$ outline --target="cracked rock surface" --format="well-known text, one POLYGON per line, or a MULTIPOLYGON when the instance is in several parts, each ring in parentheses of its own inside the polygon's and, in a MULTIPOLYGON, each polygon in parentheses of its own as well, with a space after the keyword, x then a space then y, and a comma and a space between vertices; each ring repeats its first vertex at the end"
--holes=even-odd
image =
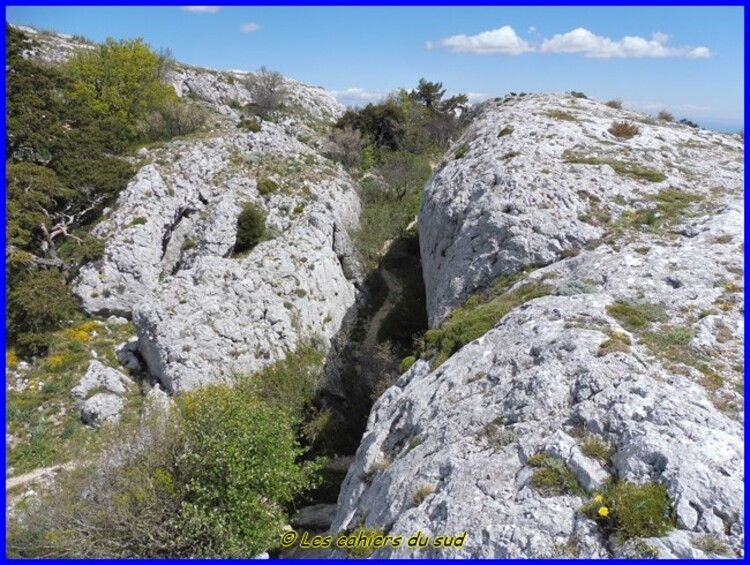
MULTIPOLYGON (((463 347, 437 368, 421 359, 376 401, 354 462, 343 485, 332 531, 372 528, 407 537, 419 530, 430 536, 469 533, 464 548, 421 548, 420 557, 532 557, 555 556, 608 557, 641 555, 643 546, 662 557, 711 557, 700 548, 700 540, 709 535, 740 556, 744 542, 743 269, 742 142, 735 137, 669 124, 638 124, 642 133, 627 141, 606 132, 613 120, 635 120, 635 114, 567 96, 535 95, 488 102, 479 109, 473 129, 447 154, 448 161, 427 186, 419 220, 430 326, 437 327, 473 293, 489 286, 494 278, 530 266, 546 265, 524 275, 510 290, 532 282, 546 285, 547 293, 512 310, 486 334, 463 347), (676 518, 676 528, 665 536, 620 544, 579 511, 605 481, 656 482, 666 487, 676 518), (532 482, 535 471, 528 458, 544 452, 571 470, 589 495, 541 493, 532 482), (664 181, 620 175, 610 166, 566 162, 565 152, 637 163, 664 173, 664 181), (613 450, 606 462, 587 456, 585 446, 593 437, 613 450), (623 306, 657 313, 639 325, 622 315, 623 306), (572 113, 576 121, 549 117, 554 110, 572 113), (452 159, 462 143, 469 146, 464 158, 452 159), (514 131, 498 136, 509 125, 514 131)), ((379 548, 373 556, 414 556, 414 549, 379 548)))

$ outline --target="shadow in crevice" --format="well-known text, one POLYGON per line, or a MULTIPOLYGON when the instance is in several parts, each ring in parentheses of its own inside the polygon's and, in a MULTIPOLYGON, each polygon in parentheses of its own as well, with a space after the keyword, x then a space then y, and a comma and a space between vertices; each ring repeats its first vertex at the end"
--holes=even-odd
POLYGON ((414 351, 413 340, 427 329, 426 301, 417 231, 412 229, 392 243, 377 269, 366 277, 360 302, 350 310, 338 335, 334 338, 325 369, 325 378, 320 397, 320 408, 330 410, 331 417, 324 431, 326 452, 347 455, 354 454, 360 443, 374 400, 399 377, 401 360, 414 351))

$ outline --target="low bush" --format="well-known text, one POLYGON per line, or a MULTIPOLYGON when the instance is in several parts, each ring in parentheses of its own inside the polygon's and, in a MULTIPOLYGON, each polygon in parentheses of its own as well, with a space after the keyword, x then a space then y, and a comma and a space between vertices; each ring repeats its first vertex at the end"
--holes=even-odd
POLYGON ((613 99, 606 102, 605 105, 611 108, 618 109, 622 109, 623 105, 623 101, 620 99, 613 99))
POLYGON ((218 385, 183 394, 163 419, 133 433, 122 427, 112 431, 112 446, 103 457, 65 473, 52 493, 26 505, 9 520, 7 547, 9 556, 75 558, 187 557, 191 558, 210 557, 237 558, 256 555, 274 546, 287 519, 285 510, 295 496, 316 484, 317 462, 297 463, 303 452, 294 436, 294 422, 285 411, 265 404, 242 389, 218 385))
POLYGON ((615 534, 619 543, 635 538, 664 536, 677 525, 671 501, 664 485, 653 482, 637 485, 623 480, 607 485, 593 500, 582 507, 581 511, 587 516, 595 520, 602 530, 610 535, 615 534))
POLYGON ((674 120, 674 115, 665 109, 662 109, 658 114, 658 119, 668 122, 673 122, 674 120))
POLYGON ((635 125, 627 122, 621 121, 619 122, 615 121, 608 130, 609 133, 616 137, 620 138, 629 139, 635 136, 640 132, 639 128, 635 125))
POLYGON ((275 181, 265 178, 267 179, 261 179, 257 184, 258 191, 261 195, 265 196, 272 193, 276 192, 280 186, 275 181))
POLYGON ((260 206, 251 202, 245 204, 237 219, 237 231, 235 244, 233 252, 235 256, 249 251, 257 245, 263 237, 265 231, 266 213, 260 206))
POLYGON ((68 319, 76 310, 76 304, 70 294, 67 286, 56 269, 47 270, 30 270, 25 273, 22 280, 18 282, 7 292, 6 331, 10 342, 14 344, 18 353, 22 355, 45 353, 50 344, 51 336, 49 332, 60 326, 61 322, 68 319))
POLYGON ((589 98, 582 92, 578 91, 571 91, 570 93, 572 97, 581 99, 585 99, 589 98))

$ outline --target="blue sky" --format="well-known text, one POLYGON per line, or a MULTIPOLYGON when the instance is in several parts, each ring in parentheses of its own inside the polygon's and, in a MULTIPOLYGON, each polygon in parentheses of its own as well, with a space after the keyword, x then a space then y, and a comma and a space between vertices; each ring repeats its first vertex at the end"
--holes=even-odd
POLYGON ((621 98, 629 108, 655 113, 664 108, 708 127, 736 132, 744 120, 744 16, 743 7, 351 7, 138 7, 6 7, 6 20, 95 39, 142 37, 155 48, 170 47, 178 60, 193 65, 224 69, 255 70, 262 65, 296 79, 335 91, 341 102, 360 104, 373 101, 399 87, 413 88, 421 77, 442 82, 451 93, 465 92, 473 101, 510 92, 546 92, 578 90, 598 99, 621 98))

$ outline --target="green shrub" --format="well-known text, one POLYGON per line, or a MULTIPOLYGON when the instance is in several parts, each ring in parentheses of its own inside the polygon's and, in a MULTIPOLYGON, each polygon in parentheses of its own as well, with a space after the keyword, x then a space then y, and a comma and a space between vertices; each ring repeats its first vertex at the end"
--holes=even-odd
POLYGON ((239 558, 258 554, 276 545, 286 519, 285 509, 297 494, 316 485, 317 462, 298 463, 303 453, 294 435, 295 422, 286 411, 267 405, 242 389, 220 385, 182 394, 166 417, 147 423, 148 432, 119 427, 112 431, 111 446, 102 459, 85 463, 61 476, 57 489, 29 505, 9 521, 7 548, 10 556, 27 557, 127 558, 132 557, 239 558))
POLYGON ((261 371, 246 379, 239 385, 249 393, 255 395, 269 405, 282 409, 292 416, 298 416, 306 411, 310 406, 314 399, 321 380, 324 356, 318 351, 310 346, 303 346, 296 352, 287 354, 285 358, 265 368, 261 371))
POLYGON ((266 178, 267 179, 261 179, 257 184, 258 192, 264 196, 276 192, 280 186, 274 181, 266 178))
POLYGON ((79 104, 99 118, 114 118, 125 130, 134 131, 136 123, 151 111, 163 108, 169 101, 176 102, 178 98, 173 88, 161 80, 158 69, 160 63, 159 56, 151 50, 149 46, 140 39, 115 41, 109 37, 105 42, 90 50, 78 50, 74 56, 64 67, 64 71, 71 79, 72 84, 70 94, 72 101, 79 104))
POLYGON ((266 212, 259 206, 253 202, 245 204, 237 219, 237 234, 233 254, 236 255, 249 251, 259 243, 264 235, 265 230, 266 212))
POLYGON ((135 226, 142 225, 146 224, 148 222, 147 218, 143 217, 135 217, 130 223, 131 226, 135 226))
POLYGON ((178 136, 184 136, 195 132, 201 128, 206 120, 206 115, 203 109, 195 105, 189 105, 180 101, 170 100, 151 112, 141 121, 138 127, 142 137, 149 140, 168 140, 178 136))
POLYGON ((456 150, 455 155, 455 159, 462 159, 468 152, 470 148, 467 144, 463 144, 456 150))
POLYGON ((616 137, 621 138, 629 139, 637 135, 640 131, 638 126, 623 121, 617 122, 617 121, 612 124, 608 130, 609 133, 616 137))
POLYGON ((571 91, 570 93, 572 97, 581 99, 585 99, 589 98, 582 92, 578 91, 571 91))
POLYGON ((510 135, 514 132, 514 128, 511 126, 506 126, 499 132, 498 137, 502 137, 510 135))
POLYGON ((399 367, 399 373, 403 373, 409 370, 416 361, 416 356, 406 356, 402 361, 399 367))
POLYGON ((18 352, 23 355, 44 353, 50 344, 49 332, 57 328, 75 312, 76 304, 60 274, 56 269, 48 270, 31 270, 26 272, 21 281, 17 282, 7 293, 6 330, 10 342, 16 346, 18 352))
POLYGON ((606 486, 595 499, 582 507, 581 511, 587 516, 595 520, 605 533, 616 535, 618 542, 622 543, 633 538, 654 537, 664 536, 677 525, 672 504, 665 487, 659 483, 651 482, 639 485, 622 480, 606 486))

